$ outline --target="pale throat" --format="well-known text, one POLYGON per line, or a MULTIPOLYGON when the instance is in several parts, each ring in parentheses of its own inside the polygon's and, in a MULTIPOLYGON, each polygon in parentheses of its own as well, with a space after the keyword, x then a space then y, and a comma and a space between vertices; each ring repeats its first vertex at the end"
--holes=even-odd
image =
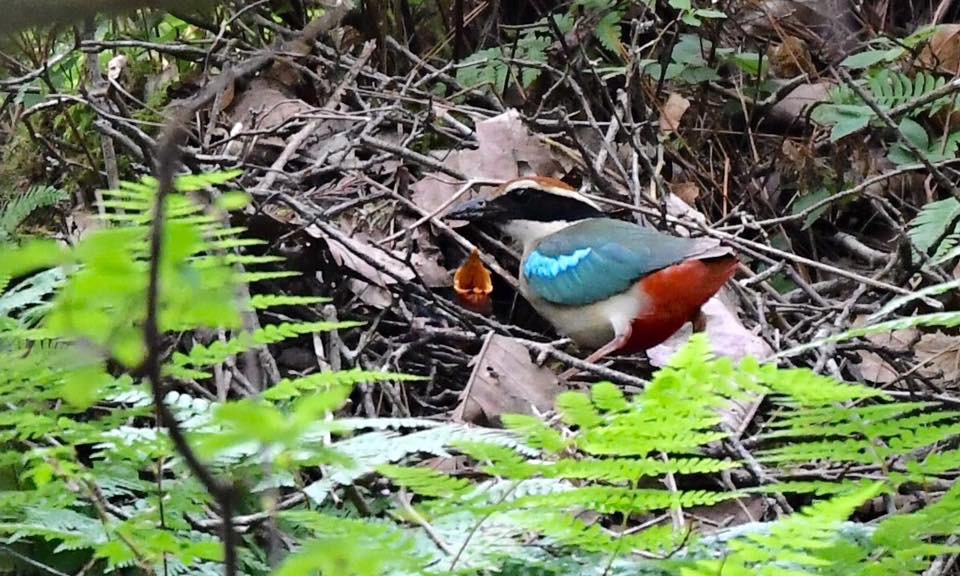
POLYGON ((501 230, 519 243, 526 252, 540 239, 557 232, 576 223, 578 221, 556 221, 548 222, 518 219, 508 221, 500 225, 501 230))

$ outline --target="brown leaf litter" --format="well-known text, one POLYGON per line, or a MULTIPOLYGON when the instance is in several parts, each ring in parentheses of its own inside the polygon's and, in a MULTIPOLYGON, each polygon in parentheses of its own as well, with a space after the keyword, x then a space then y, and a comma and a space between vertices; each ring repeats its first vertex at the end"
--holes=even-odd
POLYGON ((481 350, 473 360, 473 370, 454 415, 455 420, 477 423, 498 423, 502 414, 524 414, 543 413, 553 408, 555 398, 562 389, 554 372, 548 368, 534 364, 526 347, 515 339, 490 332, 487 337, 481 350))

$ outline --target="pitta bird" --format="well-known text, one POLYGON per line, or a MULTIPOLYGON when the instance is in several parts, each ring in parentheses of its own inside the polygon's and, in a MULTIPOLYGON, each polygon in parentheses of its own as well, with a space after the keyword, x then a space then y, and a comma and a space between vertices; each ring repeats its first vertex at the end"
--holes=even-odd
POLYGON ((544 177, 525 177, 504 183, 489 198, 472 200, 455 208, 445 218, 493 224, 520 244, 523 250, 519 274, 521 292, 531 305, 560 332, 584 348, 596 349, 586 360, 592 363, 615 351, 623 353, 643 351, 664 342, 688 321, 698 323, 701 307, 734 275, 738 261, 730 249, 709 238, 682 238, 605 216, 598 205, 562 181, 544 177))

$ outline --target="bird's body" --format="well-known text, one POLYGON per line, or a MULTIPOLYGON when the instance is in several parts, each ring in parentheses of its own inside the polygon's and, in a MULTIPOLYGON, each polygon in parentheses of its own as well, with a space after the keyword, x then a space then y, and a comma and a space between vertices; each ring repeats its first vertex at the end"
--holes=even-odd
POLYGON ((534 242, 525 248, 520 267, 520 285, 522 293, 535 309, 561 331, 583 347, 600 348, 619 335, 630 333, 618 350, 632 352, 648 349, 664 341, 697 315, 701 307, 732 276, 736 266, 736 259, 714 243, 675 237, 623 221, 604 218, 591 218, 574 223, 534 242))
POLYGON ((521 291, 530 304, 559 331, 584 347, 599 349, 589 359, 594 360, 613 351, 634 352, 648 349, 665 341, 686 323, 698 317, 701 308, 735 272, 738 260, 715 240, 680 238, 631 223, 605 217, 597 206, 560 181, 542 178, 528 178, 506 183, 494 198, 475 207, 458 209, 461 214, 498 212, 500 228, 524 246, 519 273, 521 291))

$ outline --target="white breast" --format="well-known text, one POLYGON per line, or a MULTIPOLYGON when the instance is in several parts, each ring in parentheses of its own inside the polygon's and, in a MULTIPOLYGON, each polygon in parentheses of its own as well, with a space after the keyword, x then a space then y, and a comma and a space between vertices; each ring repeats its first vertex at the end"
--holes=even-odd
POLYGON ((634 284, 628 291, 600 301, 584 306, 571 307, 555 305, 536 296, 529 288, 521 268, 519 275, 521 292, 539 314, 548 320, 559 332, 575 341, 578 345, 591 348, 598 348, 609 342, 617 335, 625 333, 634 319, 638 317, 647 306, 649 299, 638 284, 634 284))

